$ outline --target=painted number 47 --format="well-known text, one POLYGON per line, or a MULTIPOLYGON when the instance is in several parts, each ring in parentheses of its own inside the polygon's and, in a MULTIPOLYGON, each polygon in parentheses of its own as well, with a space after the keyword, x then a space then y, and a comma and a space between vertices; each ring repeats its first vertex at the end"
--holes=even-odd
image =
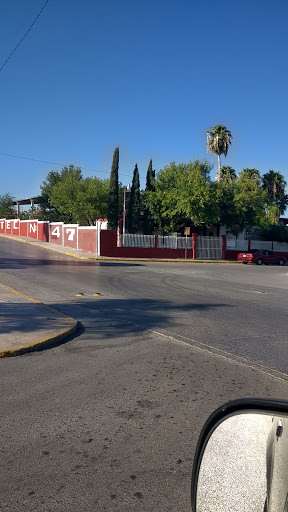
POLYGON ((58 226, 56 227, 55 227, 53 231, 51 233, 52 236, 56 236, 58 239, 60 236, 60 227, 58 226))
POLYGON ((73 241, 75 233, 76 230, 71 228, 67 229, 66 232, 67 234, 70 233, 68 237, 68 241, 73 241))

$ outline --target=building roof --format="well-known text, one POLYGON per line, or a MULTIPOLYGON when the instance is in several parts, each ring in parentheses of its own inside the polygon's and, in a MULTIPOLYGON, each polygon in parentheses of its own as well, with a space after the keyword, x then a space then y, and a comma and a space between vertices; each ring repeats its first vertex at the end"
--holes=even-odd
POLYGON ((33 202, 35 204, 39 204, 41 197, 42 196, 35 196, 25 199, 17 199, 13 201, 13 204, 16 205, 29 205, 33 202))

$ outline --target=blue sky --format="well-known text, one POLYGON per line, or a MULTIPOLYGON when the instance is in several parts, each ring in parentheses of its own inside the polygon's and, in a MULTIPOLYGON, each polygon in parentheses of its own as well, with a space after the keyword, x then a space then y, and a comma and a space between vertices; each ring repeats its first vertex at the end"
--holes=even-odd
MULTIPOLYGON (((1 106, 0 153, 59 163, 55 165, 0 155, 1 181, 0 194, 8 192, 17 198, 38 194, 42 183, 49 171, 71 163, 92 170, 82 172, 86 176, 109 177, 114 147, 120 146, 119 177, 123 184, 131 183, 134 166, 138 164, 143 189, 149 160, 153 158, 153 166, 157 171, 172 161, 185 162, 199 158, 215 164, 210 177, 215 178, 218 158, 210 156, 206 149, 206 131, 216 124, 224 124, 234 136, 228 155, 222 162, 235 168, 237 172, 247 167, 260 169, 261 175, 271 169, 282 172, 288 182, 287 140, 288 98, 287 90, 288 76, 288 4, 287 0, 238 0, 217 2, 210 0, 147 0, 140 2, 129 0, 82 1, 70 0, 50 0, 31 31, 0 74, 1 106)), ((44 0, 11 0, 0 5, 0 67, 24 34, 44 3, 44 0)))

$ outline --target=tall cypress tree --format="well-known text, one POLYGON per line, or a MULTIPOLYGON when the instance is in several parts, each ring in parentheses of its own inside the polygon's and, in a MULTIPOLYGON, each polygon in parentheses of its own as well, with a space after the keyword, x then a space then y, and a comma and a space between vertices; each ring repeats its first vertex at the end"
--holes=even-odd
MULTIPOLYGON (((143 221, 143 230, 144 234, 151 234, 153 233, 154 225, 154 221, 152 217, 148 206, 144 206, 143 221)), ((155 171, 152 170, 152 158, 149 163, 149 164, 146 176, 146 186, 145 191, 155 191, 154 181, 155 177, 155 171)))
POLYGON ((128 223, 128 233, 136 233, 138 229, 140 210, 140 181, 138 168, 136 163, 134 170, 131 190, 129 203, 127 219, 128 223))
POLYGON ((118 194, 118 190, 119 186, 118 182, 119 160, 119 147, 116 147, 114 151, 112 164, 110 178, 110 185, 108 203, 108 212, 107 216, 108 224, 108 229, 112 229, 116 230, 118 226, 119 203, 118 194))

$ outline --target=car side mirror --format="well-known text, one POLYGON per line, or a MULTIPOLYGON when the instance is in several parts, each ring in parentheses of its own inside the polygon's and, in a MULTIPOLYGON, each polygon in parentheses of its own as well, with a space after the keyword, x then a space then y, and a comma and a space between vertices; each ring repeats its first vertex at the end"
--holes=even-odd
POLYGON ((213 413, 207 421, 202 430, 196 450, 193 468, 191 493, 192 507, 193 512, 246 512, 257 511, 261 512, 288 511, 288 406, 286 402, 257 399, 250 399, 230 402, 213 413))

